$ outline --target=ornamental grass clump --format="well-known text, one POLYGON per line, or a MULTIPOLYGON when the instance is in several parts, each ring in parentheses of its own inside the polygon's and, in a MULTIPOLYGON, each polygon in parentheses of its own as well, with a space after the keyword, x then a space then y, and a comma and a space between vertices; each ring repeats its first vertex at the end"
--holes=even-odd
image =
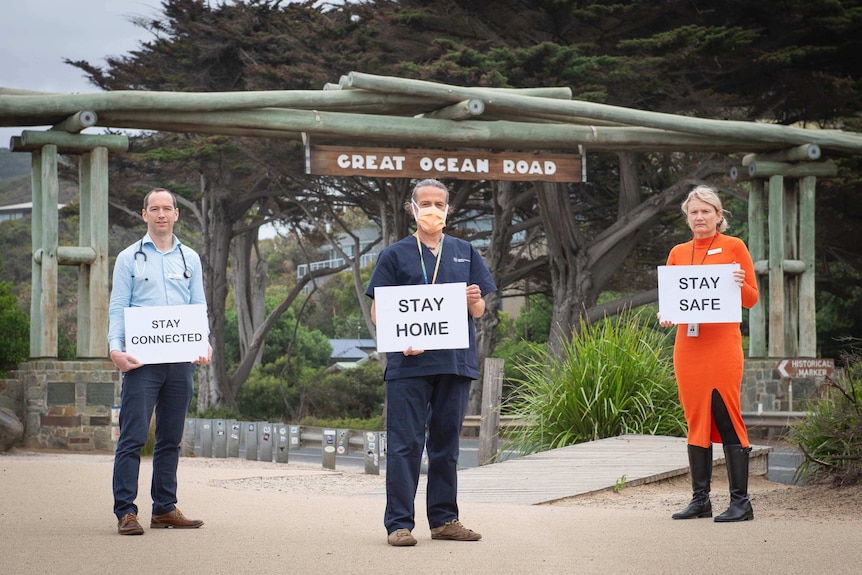
POLYGON ((862 483, 862 380, 862 351, 852 351, 841 356, 845 367, 834 379, 826 378, 825 397, 812 406, 808 414, 791 429, 789 439, 804 455, 803 463, 798 467, 794 478, 797 482, 812 483, 831 483, 837 486, 847 486, 862 483))
POLYGON ((630 311, 590 324, 582 319, 579 328, 557 353, 545 349, 537 350, 536 359, 526 359, 518 367, 524 375, 510 398, 508 410, 527 424, 514 429, 511 439, 516 449, 526 454, 624 434, 640 434, 684 436, 686 431, 684 416, 679 403, 672 363, 672 343, 669 331, 658 331, 645 318, 646 314, 630 311))

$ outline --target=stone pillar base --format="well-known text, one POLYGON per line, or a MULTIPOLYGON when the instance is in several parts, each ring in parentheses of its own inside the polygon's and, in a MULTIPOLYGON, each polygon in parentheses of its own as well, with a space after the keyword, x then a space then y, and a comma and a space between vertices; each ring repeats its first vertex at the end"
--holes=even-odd
POLYGON ((25 447, 49 448, 79 451, 112 451, 114 447, 114 437, 112 421, 112 406, 119 405, 121 389, 120 373, 110 360, 86 360, 62 361, 51 359, 36 359, 21 364, 16 372, 22 384, 24 396, 25 447))

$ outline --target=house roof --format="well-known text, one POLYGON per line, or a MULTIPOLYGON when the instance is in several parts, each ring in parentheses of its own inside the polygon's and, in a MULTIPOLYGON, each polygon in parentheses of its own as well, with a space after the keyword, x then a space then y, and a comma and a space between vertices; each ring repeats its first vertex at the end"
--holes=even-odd
POLYGON ((376 343, 374 339, 355 338, 351 339, 330 339, 329 341, 332 347, 331 359, 338 361, 353 361, 364 358, 372 351, 376 349, 376 343))

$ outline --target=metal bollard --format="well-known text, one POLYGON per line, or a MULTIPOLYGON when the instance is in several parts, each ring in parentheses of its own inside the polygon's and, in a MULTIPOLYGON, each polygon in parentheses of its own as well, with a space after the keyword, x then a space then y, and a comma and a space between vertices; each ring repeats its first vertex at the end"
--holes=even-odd
POLYGON ((275 447, 275 458, 277 463, 288 463, 289 438, 288 433, 288 426, 284 424, 277 424, 275 427, 276 442, 275 447))
POLYGON ((198 419, 198 423, 196 439, 196 453, 201 457, 212 457, 212 441, 213 437, 212 430, 212 420, 208 419, 198 419), (200 445, 200 451, 198 454, 198 445, 200 445))
POLYGON ((273 447, 272 424, 267 422, 262 422, 258 424, 258 460, 268 462, 273 462, 273 447))
POLYGON ((240 424, 235 420, 226 420, 226 426, 228 429, 226 456, 229 457, 239 457, 240 431, 240 424))
POLYGON ((257 424, 254 422, 249 422, 244 430, 245 459, 250 460, 258 460, 258 437, 257 424))
POLYGON ((290 426, 289 435, 290 433, 289 450, 299 450, 301 447, 301 429, 299 425, 290 426))
POLYGON ((217 419, 213 421, 213 457, 218 458, 226 458, 227 454, 227 441, 226 422, 222 419, 217 419))
POLYGON ((364 461, 366 474, 380 475, 380 471, 379 448, 380 448, 379 433, 377 432, 369 431, 364 433, 364 446, 365 456, 364 461))
POLYGON ((331 429, 323 429, 322 446, 323 450, 322 463, 323 468, 334 470, 336 466, 336 450, 335 443, 336 431, 331 429))
POLYGON ((336 455, 340 456, 349 454, 349 443, 350 431, 346 429, 338 429, 336 437, 336 455))
POLYGON ((195 455, 195 429, 196 423, 194 418, 186 418, 181 445, 181 456, 191 457, 195 455))

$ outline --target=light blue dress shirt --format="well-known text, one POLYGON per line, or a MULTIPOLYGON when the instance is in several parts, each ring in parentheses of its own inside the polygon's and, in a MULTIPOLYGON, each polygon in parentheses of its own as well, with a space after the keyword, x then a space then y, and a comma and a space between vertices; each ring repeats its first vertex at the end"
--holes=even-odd
POLYGON ((182 245, 174 235, 171 250, 163 253, 155 245, 148 233, 142 240, 131 245, 118 254, 113 271, 113 282, 109 310, 109 352, 114 350, 125 351, 124 307, 135 307, 196 304, 206 304, 200 257, 193 249, 182 245), (187 269, 190 276, 186 277, 187 269))

